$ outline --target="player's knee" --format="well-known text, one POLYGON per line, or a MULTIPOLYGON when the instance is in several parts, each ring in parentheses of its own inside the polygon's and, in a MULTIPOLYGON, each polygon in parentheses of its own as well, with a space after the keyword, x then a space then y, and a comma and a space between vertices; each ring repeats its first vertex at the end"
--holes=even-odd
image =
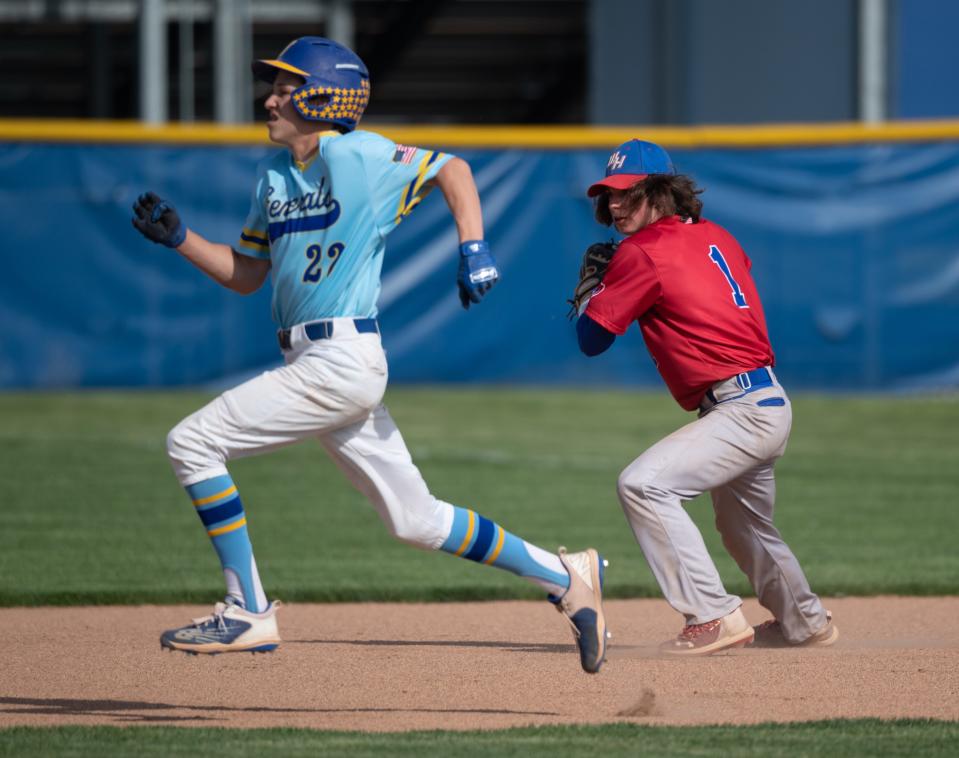
POLYGON ((195 427, 191 417, 182 421, 168 433, 166 443, 166 453, 177 474, 191 470, 199 471, 217 462, 204 442, 204 438, 195 427))
POLYGON ((429 526, 404 520, 400 522, 392 524, 391 533, 398 540, 406 544, 423 549, 436 549, 439 536, 438 530, 429 526))
POLYGON ((185 432, 182 422, 168 432, 166 440, 166 453, 172 464, 176 464, 183 461, 185 457, 187 445, 185 432))
POLYGON ((617 494, 620 501, 624 506, 641 499, 645 484, 644 477, 640 476, 638 471, 628 468, 620 473, 617 482, 617 494))
POLYGON ((442 531, 443 520, 435 501, 423 504, 418 508, 408 508, 386 520, 386 525, 393 537, 406 544, 423 549, 437 549, 445 537, 442 531))
POLYGON ((621 473, 617 481, 617 494, 624 511, 640 514, 650 513, 654 510, 657 490, 652 477, 640 469, 628 468, 621 473))

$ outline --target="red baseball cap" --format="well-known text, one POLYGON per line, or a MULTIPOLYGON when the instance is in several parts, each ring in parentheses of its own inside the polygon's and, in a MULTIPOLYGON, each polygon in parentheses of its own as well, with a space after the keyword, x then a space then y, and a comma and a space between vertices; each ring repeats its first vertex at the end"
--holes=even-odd
POLYGON ((587 197, 596 197, 606 188, 624 190, 654 174, 676 174, 674 166, 667 152, 657 144, 636 139, 632 139, 618 147, 610 157, 606 167, 605 178, 591 185, 587 191, 587 197))

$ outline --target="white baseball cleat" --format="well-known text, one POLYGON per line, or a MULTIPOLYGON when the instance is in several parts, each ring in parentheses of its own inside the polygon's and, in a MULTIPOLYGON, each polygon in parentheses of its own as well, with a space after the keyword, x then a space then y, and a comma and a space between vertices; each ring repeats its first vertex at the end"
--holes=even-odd
POLYGON ((281 642, 275 613, 281 605, 280 601, 274 601, 261 613, 246 611, 230 596, 223 602, 217 603, 211 615, 193 620, 190 625, 165 631, 160 637, 161 647, 193 654, 215 654, 229 652, 266 652, 274 650, 281 642))
POLYGON ((582 668, 589 673, 597 673, 605 659, 606 641, 609 637, 602 607, 602 592, 605 569, 609 564, 594 549, 568 554, 565 547, 559 547, 558 556, 570 575, 570 586, 562 597, 550 599, 571 625, 580 654, 582 668))

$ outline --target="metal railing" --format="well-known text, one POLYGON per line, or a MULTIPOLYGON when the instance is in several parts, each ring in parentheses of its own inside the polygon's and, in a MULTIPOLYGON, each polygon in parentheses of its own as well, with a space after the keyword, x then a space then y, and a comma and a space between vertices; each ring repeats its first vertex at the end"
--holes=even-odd
POLYGON ((0 22, 47 22, 56 20, 72 22, 134 22, 138 23, 139 107, 141 120, 149 124, 162 124, 168 121, 168 75, 167 24, 174 21, 178 26, 179 67, 176 75, 179 85, 179 111, 181 121, 192 121, 194 112, 194 84, 193 27, 195 23, 212 21, 214 28, 214 74, 215 120, 222 123, 246 123, 252 121, 250 61, 252 57, 252 25, 257 22, 282 20, 324 24, 330 37, 351 47, 353 43, 353 18, 350 0, 273 0, 255 3, 250 0, 0 0, 0 22))

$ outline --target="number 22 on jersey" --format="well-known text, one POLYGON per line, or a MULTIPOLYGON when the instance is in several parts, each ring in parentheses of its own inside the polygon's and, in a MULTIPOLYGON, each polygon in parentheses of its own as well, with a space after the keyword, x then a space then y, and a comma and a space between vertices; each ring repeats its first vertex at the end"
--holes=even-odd
POLYGON ((724 276, 732 291, 733 301, 738 308, 749 308, 747 302, 740 286, 733 276, 727 262, 724 257, 720 249, 714 245, 710 245, 709 257, 717 266, 724 276))
POLYGON ((310 283, 318 283, 323 276, 323 265, 325 259, 330 262, 325 276, 331 276, 335 266, 345 247, 344 243, 336 242, 330 246, 324 256, 322 246, 314 244, 309 246, 305 252, 306 257, 310 261, 303 275, 303 282, 310 283))

